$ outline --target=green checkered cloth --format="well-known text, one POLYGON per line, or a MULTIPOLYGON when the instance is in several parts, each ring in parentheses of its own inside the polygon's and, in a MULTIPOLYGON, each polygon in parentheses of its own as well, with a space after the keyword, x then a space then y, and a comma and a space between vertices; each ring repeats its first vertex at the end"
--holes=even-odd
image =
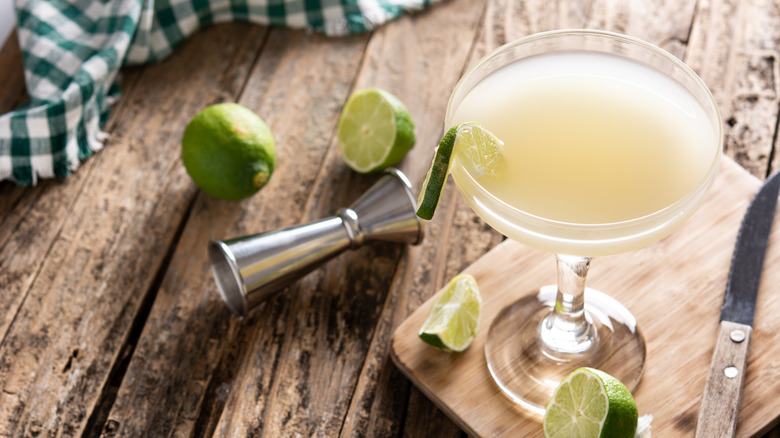
POLYGON ((369 31, 407 11, 421 9, 438 0, 83 0, 15 0, 19 43, 23 56, 26 85, 30 100, 26 105, 0 117, 0 180, 12 180, 21 185, 34 185, 39 178, 67 177, 88 157, 101 148, 107 135, 99 129, 107 119, 110 105, 118 95, 115 81, 121 65, 146 63, 163 59, 190 35, 201 27, 220 22, 241 21, 311 30, 334 36, 369 31))

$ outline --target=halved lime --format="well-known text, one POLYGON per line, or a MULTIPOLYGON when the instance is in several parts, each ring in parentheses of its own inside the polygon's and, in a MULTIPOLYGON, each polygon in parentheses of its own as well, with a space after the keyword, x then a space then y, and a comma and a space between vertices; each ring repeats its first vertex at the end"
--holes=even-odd
POLYGON ((427 319, 419 331, 420 338, 427 343, 441 349, 456 352, 463 352, 470 346, 480 327, 480 317, 482 301, 476 280, 470 274, 462 274, 455 277, 439 292, 427 319))
POLYGON ((468 122, 450 128, 435 149, 432 163, 421 188, 418 203, 417 215, 421 218, 431 220, 444 189, 453 157, 457 155, 460 161, 475 178, 487 174, 494 174, 504 162, 502 151, 503 142, 490 132, 477 123, 468 122))
POLYGON ((544 415, 543 427, 546 438, 633 438, 637 429, 638 411, 631 393, 619 380, 601 371, 590 368, 578 368, 562 381, 556 389, 544 415))
POLYGON ((361 173, 368 173, 382 170, 399 162, 415 144, 414 124, 408 110, 400 100, 388 92, 377 88, 366 88, 352 94, 345 105, 338 123, 337 136, 342 159, 352 169, 361 173))

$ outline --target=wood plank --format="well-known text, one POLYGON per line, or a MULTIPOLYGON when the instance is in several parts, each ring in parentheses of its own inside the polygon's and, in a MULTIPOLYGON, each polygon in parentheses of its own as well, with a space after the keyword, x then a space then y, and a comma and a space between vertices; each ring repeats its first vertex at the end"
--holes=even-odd
MULTIPOLYGON (((401 252, 400 245, 378 244, 343 254, 287 289, 286 294, 262 307, 254 338, 241 365, 216 430, 215 436, 251 435, 276 436, 334 436, 338 434, 380 307, 401 252)), ((340 207, 346 206, 377 179, 377 175, 357 175, 346 167, 329 147, 332 143, 339 112, 354 85, 369 35, 358 35, 347 40, 351 45, 342 47, 338 40, 321 39, 314 50, 320 53, 324 47, 333 50, 322 63, 344 65, 344 69, 328 68, 334 74, 315 81, 325 83, 326 87, 301 90, 301 96, 314 96, 325 111, 321 118, 296 120, 295 109, 279 115, 280 122, 294 126, 316 126, 316 133, 290 129, 291 134, 300 140, 291 140, 291 145, 296 144, 296 156, 303 159, 295 169, 288 167, 289 177, 302 182, 291 193, 298 201, 294 207, 285 209, 283 226, 332 215, 340 207), (288 212, 301 212, 297 219, 288 212)), ((265 222, 254 221, 258 229, 269 229, 265 222)), ((258 99, 259 95, 246 95, 249 102, 258 99)))
MULTIPOLYGON (((647 360, 642 380, 634 392, 640 415, 653 414, 653 434, 661 436, 692 436, 712 354, 733 245, 746 207, 760 183, 731 160, 726 158, 714 186, 700 210, 676 232, 657 243, 630 253, 594 259, 589 282, 592 287, 609 293, 634 313, 647 343, 647 360)), ((414 337, 433 304, 429 300, 401 325, 393 339, 394 359, 410 378, 414 380, 473 436, 539 436, 540 418, 529 416, 510 402, 492 381, 484 362, 483 349, 487 330, 481 331, 468 351, 460 355, 442 352, 429 347, 414 337)), ((756 436, 775 424, 780 414, 780 400, 775 396, 780 389, 780 372, 776 363, 780 348, 775 339, 780 323, 774 316, 780 309, 780 297, 773 289, 780 276, 780 271, 774 268, 780 261, 780 225, 772 232, 761 284, 737 430, 738 437, 756 436)), ((534 291, 538 286, 555 282, 555 265, 550 255, 508 240, 465 270, 476 277, 483 294, 483 323, 486 328, 497 312, 517 297, 517 291, 534 291)))
POLYGON ((0 71, 0 84, 3 84, 3 90, 0 94, 0 114, 4 114, 16 108, 29 99, 26 90, 24 79, 24 71, 22 61, 22 54, 19 46, 17 33, 15 29, 9 35, 0 51, 0 64, 3 68, 0 71))
MULTIPOLYGON (((352 289, 339 296, 331 285, 335 280, 322 273, 307 277, 307 288, 292 286, 285 294, 250 313, 242 322, 230 314, 220 299, 208 267, 206 250, 208 239, 234 237, 296 224, 314 214, 305 206, 315 187, 340 109, 350 91, 368 35, 334 39, 274 27, 238 101, 261 115, 274 133, 277 144, 278 165, 267 186, 255 196, 240 202, 221 201, 199 194, 125 376, 106 424, 115 435, 136 436, 151 430, 170 435, 212 434, 251 434, 267 430, 268 436, 280 436, 299 429, 304 436, 310 428, 328 427, 338 399, 350 395, 331 380, 318 378, 318 366, 336 370, 341 361, 347 369, 362 356, 351 352, 357 329, 334 334, 333 318, 343 317, 329 314, 330 308, 343 314, 347 324, 365 310, 348 297, 360 295, 352 289), (335 357, 334 346, 342 353, 335 357)), ((390 254, 368 253, 388 273, 398 258, 398 249, 383 247, 390 254)), ((353 195, 348 187, 336 192, 335 197, 353 195)), ((328 205, 328 215, 338 206, 328 205)), ((342 378, 347 379, 353 374, 345 371, 342 378)), ((351 180, 345 174, 336 177, 351 180)))
MULTIPOLYGON (((707 0, 700 2, 691 33, 689 47, 684 60, 699 74, 712 90, 721 112, 725 130, 725 152, 758 178, 764 179, 768 174, 777 132, 778 110, 780 106, 780 97, 778 93, 778 61, 780 41, 780 10, 777 2, 758 0, 707 0)), ((774 152, 775 158, 772 168, 777 169, 780 158, 774 152)))
POLYGON ((488 2, 481 31, 476 44, 470 65, 498 46, 530 34, 557 29, 580 28, 602 29, 630 35, 654 43, 681 58, 684 53, 696 2, 691 0, 680 2, 667 0, 663 1, 630 3, 618 0, 547 1, 535 0, 516 2, 505 0, 488 2))
MULTIPOLYGON (((80 166, 80 172, 62 180, 41 180, 36 187, 21 187, 10 181, 0 182, 0 290, 5 291, 0 296, 0 340, 4 339, 8 329, 26 296, 33 281, 39 273, 47 253, 73 207, 75 201, 84 188, 84 183, 93 165, 92 160, 88 160, 80 166)), ((11 110, 28 98, 24 89, 24 79, 20 53, 14 32, 0 54, 0 65, 7 67, 0 71, 0 82, 6 86, 0 94, 3 103, 1 109, 11 110)), ((131 87, 137 77, 137 70, 125 74, 124 86, 131 87)), ((103 129, 111 131, 116 116, 107 122, 103 129)), ((111 109, 114 116, 122 110, 120 106, 111 109)), ((112 144, 110 138, 106 144, 112 144)))
MULTIPOLYGON (((244 57, 251 62, 257 49, 254 40, 236 40, 235 32, 251 32, 252 26, 218 26, 193 37, 193 44, 183 46, 173 59, 144 70, 144 87, 128 94, 120 101, 110 145, 90 160, 69 180, 43 185, 40 198, 25 215, 24 220, 34 221, 52 242, 28 260, 13 249, 25 254, 24 245, 6 242, 1 257, 7 257, 5 266, 27 262, 39 263, 40 269, 21 285, 11 281, 25 297, 0 346, 0 430, 9 435, 35 435, 43 431, 56 435, 77 435, 83 431, 101 395, 109 373, 120 358, 126 340, 174 236, 196 190, 179 165, 178 141, 188 117, 219 94, 220 77, 233 66, 233 59, 244 57)), ((16 228, 9 242, 25 236, 16 228)), ((35 236, 36 228, 31 225, 27 236, 35 236)))
MULTIPOLYGON (((166 186, 136 205, 114 201, 111 194, 136 202, 125 176, 118 162, 105 163, 101 156, 115 147, 126 149, 119 159, 132 163, 177 145, 176 132, 188 117, 174 114, 166 127, 147 113, 151 102, 160 102, 159 115, 221 100, 235 100, 255 56, 244 47, 237 56, 210 54, 204 61, 219 59, 204 75, 183 84, 199 94, 189 98, 170 88, 177 77, 157 70, 139 92, 125 93, 131 104, 120 102, 112 122, 120 124, 108 149, 85 163, 75 177, 26 190, 0 182, 0 352, 12 357, 0 361, 0 397, 15 397, 41 381, 50 392, 60 391, 45 368, 78 369, 67 376, 77 384, 63 383, 69 398, 87 397, 70 411, 31 421, 19 403, 12 412, 0 398, 0 418, 23 415, 18 433, 80 430, 87 418, 107 436, 148 431, 205 436, 228 433, 231 426, 250 434, 311 433, 351 435, 389 434, 455 436, 461 432, 388 362, 389 336, 402 319, 451 277, 502 240, 470 211, 450 184, 443 209, 429 226, 425 244, 410 249, 385 244, 344 255, 239 323, 231 319, 216 297, 202 250, 208 237, 228 237, 317 218, 354 199, 374 178, 354 175, 339 162, 332 138, 337 110, 350 88, 377 84, 403 97, 418 122, 418 145, 400 166, 418 187, 430 158, 422 150, 438 142, 447 97, 461 69, 500 43, 536 31, 562 27, 601 27, 628 33, 655 42, 678 56, 701 56, 707 72, 719 80, 717 55, 728 52, 730 66, 744 64, 755 78, 740 90, 768 90, 770 70, 776 71, 774 35, 775 7, 767 3, 704 2, 699 7, 701 21, 716 13, 728 30, 713 40, 693 29, 691 49, 686 48, 694 3, 627 4, 619 1, 545 2, 472 2, 453 0, 381 27, 371 38, 364 61, 353 58, 351 37, 315 68, 302 68, 317 57, 308 53, 298 62, 281 53, 304 43, 284 41, 268 48, 261 58, 274 64, 254 71, 241 102, 269 113, 295 151, 289 153, 307 164, 273 180, 292 184, 288 198, 262 195, 229 214, 218 211, 233 205, 198 196, 187 217, 188 199, 195 193, 170 150, 145 173, 166 186), (152 276, 166 265, 163 254, 152 253, 175 241, 180 221, 188 222, 158 293, 152 276), (79 317, 91 318, 108 304, 83 301, 82 292, 125 306, 102 323, 77 321, 79 317), (28 322, 36 316, 51 318, 53 308, 66 309, 66 331, 49 347, 42 347, 61 326, 28 322), (126 273, 100 271, 94 257, 118 257, 130 263, 126 273), (98 256, 73 241, 83 236, 90 245, 113 235, 123 236, 98 256), (760 48, 748 55, 728 45, 736 24, 745 27, 734 34, 748 46, 769 47, 765 60, 760 48), (306 100, 311 89, 326 109, 320 111, 284 102, 289 95, 306 100), (131 352, 135 356, 123 382, 106 382, 108 369, 123 374, 122 358, 131 352), (72 348, 73 342, 91 343, 109 323, 115 323, 99 347, 72 348), (334 381, 297 387, 319 377, 316 373, 337 365, 334 381), (13 359, 32 365, 36 376, 28 379, 21 369, 4 369, 13 359), (98 214, 81 196, 95 196, 110 208, 98 214), (342 78, 324 79, 318 68, 353 72, 342 78), (140 243, 142 234, 135 220, 153 228, 150 239, 159 243, 140 243), (134 278, 128 292, 105 284, 134 278), (136 351, 133 331, 148 322, 136 351), (367 298, 357 278, 372 278, 367 298), (95 385, 100 389, 97 414, 89 408, 95 399, 95 385), (284 74, 300 94, 280 86, 284 74), (157 294, 149 321, 141 316, 157 294), (697 55, 693 45, 716 43, 697 55), (97 274, 97 279, 76 278, 81 271, 97 274), (85 327, 98 332, 82 336, 74 331, 85 327), (335 346, 347 352, 331 356, 326 350, 335 346), (337 84, 333 97, 321 88, 337 84), (108 182, 109 168, 122 175, 108 182), (367 258, 377 258, 378 266, 365 266, 367 258), (334 327, 346 327, 351 333, 334 333, 334 327), (471 28, 483 17, 482 31, 471 28), (100 195, 93 182, 109 191, 100 195), (152 207, 159 193, 163 205, 152 207), (353 67, 361 70, 355 85, 353 67), (103 230, 100 214, 109 217, 103 230), (310 134, 295 125, 314 128, 310 134)), ((777 106, 768 92, 751 102, 750 96, 725 98, 739 101, 730 154, 748 162, 780 163, 780 154, 772 154, 777 106), (759 151, 740 154, 738 148, 759 151)), ((220 41, 212 45, 193 40, 203 50, 230 51, 237 40, 217 31, 220 41)), ((191 72, 202 73, 197 55, 174 55, 191 72)), ((37 393, 15 401, 34 403, 55 395, 37 393)), ((238 32, 262 41, 242 26, 238 32)), ((143 77, 143 68, 128 72, 143 77)))
POLYGON ((5 339, 11 326, 28 294, 33 283, 39 274, 43 263, 75 202, 76 197, 83 188, 89 168, 80 174, 61 182, 45 181, 33 188, 20 188, 9 182, 0 183, 0 196, 3 200, 4 214, 0 222, 0 288, 3 292, 0 296, 0 341, 5 339))
MULTIPOLYGON (((340 435, 345 436, 396 436, 402 433, 420 437, 425 430, 434 431, 436 436, 459 436, 462 432, 414 388, 410 393, 409 385, 389 361, 389 344, 392 330, 433 291, 428 282, 439 281, 477 258, 502 238, 496 233, 488 232, 486 237, 482 227, 473 228, 473 213, 463 204, 442 213, 426 228, 426 236, 421 246, 407 249, 395 274, 364 363, 340 435), (453 244, 468 235, 468 239, 479 243, 467 247, 453 244), (411 295, 409 286, 414 284, 421 295, 411 295), (405 417, 405 424, 398 421, 405 417)), ((417 144, 399 166, 419 188, 429 166, 433 147, 441 138, 446 102, 465 65, 486 2, 453 1, 437 5, 422 13, 405 17, 375 32, 367 49, 364 63, 355 87, 379 86, 392 92, 406 103, 416 123, 417 144)))
MULTIPOLYGON (((62 223, 62 219, 70 207, 83 182, 82 178, 72 178, 63 183, 45 182, 34 188, 20 187, 9 181, 0 181, 0 288, 3 292, 0 296, 0 342, 4 339, 6 333, 27 293, 32 282, 39 271, 42 261, 62 223)), ((25 87, 21 52, 18 46, 17 33, 13 31, 0 52, 0 82, 3 86, 0 95, 0 114, 4 114, 16 108, 28 99, 25 87)))

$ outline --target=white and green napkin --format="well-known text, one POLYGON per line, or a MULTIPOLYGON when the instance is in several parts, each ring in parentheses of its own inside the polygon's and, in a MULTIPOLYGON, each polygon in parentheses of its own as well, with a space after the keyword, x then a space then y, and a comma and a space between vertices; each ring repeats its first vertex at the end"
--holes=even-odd
POLYGON ((68 177, 86 157, 101 148, 106 135, 99 129, 107 118, 110 105, 117 95, 116 76, 122 65, 152 62, 166 57, 186 38, 200 28, 216 23, 234 21, 247 21, 260 24, 312 30, 333 36, 369 31, 407 11, 421 9, 438 0, 71 0, 15 0, 18 39, 23 58, 26 85, 30 100, 26 105, 0 117, 0 181, 10 179, 21 185, 34 185, 39 178, 68 177))

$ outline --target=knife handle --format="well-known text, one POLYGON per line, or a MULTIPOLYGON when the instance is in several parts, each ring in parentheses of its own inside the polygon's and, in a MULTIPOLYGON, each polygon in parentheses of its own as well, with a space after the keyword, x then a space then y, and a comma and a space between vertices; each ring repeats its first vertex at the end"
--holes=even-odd
POLYGON ((741 397, 752 326, 726 321, 720 321, 717 340, 700 408, 696 432, 696 438, 708 438, 735 437, 738 410, 741 397))

